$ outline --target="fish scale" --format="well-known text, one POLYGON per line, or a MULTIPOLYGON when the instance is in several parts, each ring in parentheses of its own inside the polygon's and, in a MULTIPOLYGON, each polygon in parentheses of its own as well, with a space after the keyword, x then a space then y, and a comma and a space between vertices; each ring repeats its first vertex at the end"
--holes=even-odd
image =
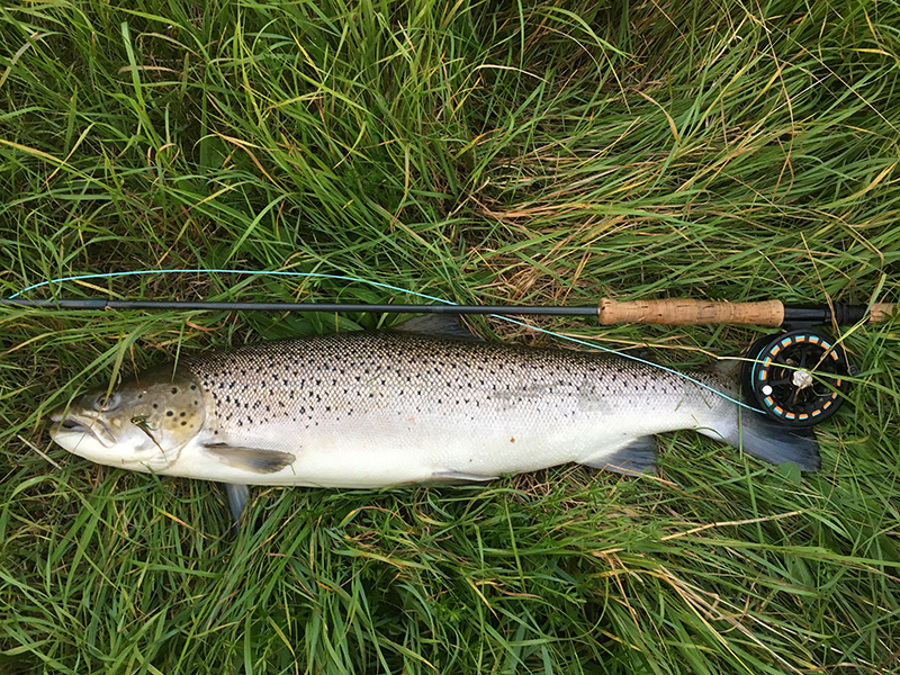
POLYGON ((551 349, 539 349, 401 333, 355 333, 265 343, 187 360, 188 367, 212 400, 207 406, 208 424, 216 441, 238 447, 257 447, 296 454, 298 460, 283 472, 256 480, 316 485, 366 487, 444 479, 480 479, 572 461, 600 461, 604 455, 639 435, 698 425, 715 407, 731 405, 723 399, 706 394, 677 375, 615 357, 551 349))
POLYGON ((733 395, 738 387, 724 376, 706 372, 689 372, 689 378, 624 358, 569 350, 533 348, 408 331, 346 333, 272 342, 187 357, 178 367, 154 371, 118 388, 112 405, 100 406, 90 395, 55 415, 54 439, 63 447, 97 462, 138 470, 239 484, 297 485, 329 487, 373 487, 433 481, 475 481, 572 462, 635 473, 655 469, 655 434, 691 428, 772 462, 792 460, 808 471, 819 467, 818 450, 811 432, 789 432, 763 416, 744 410, 700 385, 733 395), (175 380, 180 390, 199 391, 202 405, 189 408, 166 388, 175 380))
POLYGON ((190 359, 186 363, 213 401, 208 411, 214 432, 241 444, 263 438, 281 449, 284 428, 310 432, 321 426, 344 428, 375 421, 441 418, 454 424, 461 422, 526 430, 537 425, 556 426, 585 417, 585 410, 645 407, 650 411, 658 406, 655 398, 671 397, 673 409, 685 395, 700 396, 681 378, 621 359, 559 350, 519 348, 476 342, 450 341, 412 335, 370 333, 316 337, 304 340, 272 342, 190 359))

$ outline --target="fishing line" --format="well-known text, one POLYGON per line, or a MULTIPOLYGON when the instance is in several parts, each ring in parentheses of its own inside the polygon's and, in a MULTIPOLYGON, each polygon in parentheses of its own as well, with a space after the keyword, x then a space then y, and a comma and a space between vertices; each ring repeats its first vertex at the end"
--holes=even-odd
POLYGON ((13 300, 23 294, 35 289, 56 283, 82 280, 160 274, 183 274, 187 273, 210 274, 239 274, 322 278, 365 283, 380 288, 402 292, 433 301, 451 305, 458 304, 450 301, 383 283, 350 276, 321 273, 314 273, 287 271, 262 271, 211 269, 165 269, 163 270, 144 270, 89 274, 57 278, 37 283, 27 287, 11 295, 8 299, 13 300))
MULTIPOLYGON (((347 275, 314 272, 216 269, 195 268, 189 269, 140 270, 131 271, 87 274, 56 278, 33 284, 9 296, 8 300, 15 300, 24 294, 36 289, 51 285, 74 281, 98 279, 111 279, 135 276, 174 274, 223 274, 262 275, 301 278, 314 278, 345 281, 366 284, 370 286, 414 296, 451 307, 460 305, 452 301, 385 283, 347 275)), ((499 314, 489 314, 489 316, 560 339, 634 361, 680 377, 740 407, 757 413, 764 414, 762 410, 750 405, 684 373, 660 364, 615 349, 539 327, 499 314)))

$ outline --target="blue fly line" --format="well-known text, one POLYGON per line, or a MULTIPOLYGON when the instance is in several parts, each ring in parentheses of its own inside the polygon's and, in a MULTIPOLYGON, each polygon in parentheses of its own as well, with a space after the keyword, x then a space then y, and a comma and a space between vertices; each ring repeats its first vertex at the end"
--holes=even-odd
MULTIPOLYGON (((56 278, 33 284, 11 295, 8 299, 13 300, 30 291, 49 285, 73 281, 134 276, 172 274, 236 274, 329 279, 362 283, 375 287, 402 293, 451 306, 458 305, 455 302, 389 284, 347 275, 314 272, 216 269, 187 269, 140 270, 119 272, 97 273, 56 278)), ((742 408, 763 414, 764 412, 686 374, 660 364, 598 344, 525 323, 503 315, 491 314, 492 317, 557 338, 634 361, 680 377, 742 408)))

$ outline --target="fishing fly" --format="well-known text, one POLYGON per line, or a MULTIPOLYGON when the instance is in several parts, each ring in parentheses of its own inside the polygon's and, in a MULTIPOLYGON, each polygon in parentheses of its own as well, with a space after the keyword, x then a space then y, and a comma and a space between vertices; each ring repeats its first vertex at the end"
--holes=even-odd
POLYGON ((135 425, 139 429, 148 436, 149 439, 155 444, 165 458, 165 450, 157 441, 153 434, 153 428, 145 415, 136 415, 131 418, 131 423, 135 425))

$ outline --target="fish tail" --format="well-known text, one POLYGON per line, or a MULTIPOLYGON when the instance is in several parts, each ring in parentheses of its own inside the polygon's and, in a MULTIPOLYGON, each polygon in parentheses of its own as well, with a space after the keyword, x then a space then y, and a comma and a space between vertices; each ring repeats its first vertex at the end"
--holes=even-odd
POLYGON ((727 425, 717 425, 711 430, 700 430, 706 435, 720 439, 756 458, 775 464, 794 462, 802 471, 813 472, 819 470, 821 466, 819 446, 812 428, 790 428, 762 414, 746 410, 736 410, 736 415, 727 425))

